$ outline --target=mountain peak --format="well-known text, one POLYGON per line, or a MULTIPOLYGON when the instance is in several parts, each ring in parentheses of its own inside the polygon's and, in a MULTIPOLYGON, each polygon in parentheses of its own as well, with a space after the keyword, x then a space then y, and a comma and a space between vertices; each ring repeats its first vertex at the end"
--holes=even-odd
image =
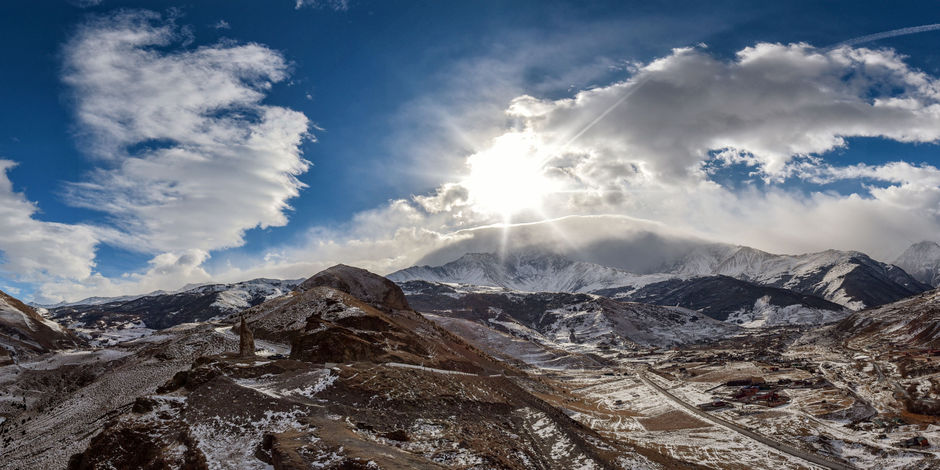
MULTIPOLYGON (((681 279, 722 275, 753 283, 821 297, 854 310, 886 303, 921 292, 928 287, 897 267, 879 262, 858 251, 829 250, 797 255, 774 254, 750 247, 721 244, 705 244, 694 247, 673 263, 664 265, 661 271, 647 274, 639 274, 597 264, 572 260, 562 255, 535 247, 501 256, 490 253, 469 253, 456 260, 438 267, 418 266, 391 273, 389 278, 397 282, 420 281, 452 283, 504 288, 528 292, 571 292, 590 293, 614 288, 635 289, 668 279, 681 279)), ((937 257, 940 266, 940 253, 937 257)))
POLYGON ((929 284, 935 287, 940 286, 940 244, 930 241, 925 240, 913 244, 908 248, 895 260, 893 264, 901 268, 906 272, 919 281, 929 284))
POLYGON ((316 274, 303 282, 297 287, 297 291, 305 291, 321 286, 334 288, 351 295, 363 301, 382 308, 397 310, 411 310, 400 287, 388 279, 363 269, 342 264, 338 264, 316 274))
POLYGON ((417 266, 398 271, 389 275, 389 279, 398 282, 418 280, 504 288, 528 292, 585 292, 636 283, 641 276, 618 269, 580 261, 574 261, 560 254, 535 247, 511 252, 502 256, 492 253, 469 253, 441 266, 417 266))
POLYGON ((940 250, 940 244, 933 241, 925 240, 912 244, 909 249, 936 249, 940 250))

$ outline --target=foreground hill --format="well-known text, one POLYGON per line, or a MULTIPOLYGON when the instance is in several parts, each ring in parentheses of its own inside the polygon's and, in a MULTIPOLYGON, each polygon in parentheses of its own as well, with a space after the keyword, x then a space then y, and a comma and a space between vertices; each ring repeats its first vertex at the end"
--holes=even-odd
MULTIPOLYGON (((70 456, 85 449, 92 437, 104 429, 111 418, 130 408, 137 396, 151 393, 181 370, 187 370, 198 357, 235 350, 238 338, 226 337, 207 324, 186 324, 161 331, 156 335, 127 342, 105 349, 87 348, 45 355, 12 366, 0 367, 0 456, 0 469, 66 469, 70 456)), ((144 448, 135 446, 136 441, 129 439, 123 445, 130 450, 146 452, 144 448)), ((143 468, 134 466, 120 466, 116 468, 143 468)))
POLYGON ((411 309, 401 289, 391 281, 361 269, 340 264, 317 274, 301 284, 289 295, 274 299, 247 310, 242 315, 257 338, 291 344, 291 359, 319 362, 369 361, 378 363, 396 362, 464 371, 499 373, 505 371, 498 361, 486 356, 411 309))
POLYGON ((0 365, 15 361, 19 358, 58 349, 68 348, 77 346, 79 342, 75 336, 56 322, 46 319, 33 308, 5 293, 0 290, 0 365))

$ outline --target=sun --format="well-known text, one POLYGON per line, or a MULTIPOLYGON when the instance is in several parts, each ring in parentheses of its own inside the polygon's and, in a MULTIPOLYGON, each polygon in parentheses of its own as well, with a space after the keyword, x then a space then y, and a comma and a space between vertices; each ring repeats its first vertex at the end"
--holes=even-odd
POLYGON ((557 190, 554 182, 545 175, 546 150, 537 137, 527 133, 509 133, 496 138, 490 148, 472 155, 467 162, 470 171, 468 177, 461 183, 468 189, 470 201, 474 208, 480 211, 499 214, 508 219, 512 215, 528 210, 539 210, 546 196, 557 190))

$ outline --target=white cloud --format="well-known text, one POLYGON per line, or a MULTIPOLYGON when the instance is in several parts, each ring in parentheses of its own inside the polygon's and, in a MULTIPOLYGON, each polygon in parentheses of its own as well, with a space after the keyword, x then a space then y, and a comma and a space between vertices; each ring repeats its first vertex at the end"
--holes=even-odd
POLYGON ((349 7, 349 0, 296 0, 295 5, 295 9, 300 9, 306 7, 320 9, 329 9, 337 11, 347 11, 349 7))
MULTIPOLYGON (((109 214, 108 226, 69 225, 35 220, 36 206, 14 191, 4 172, 0 181, 2 269, 23 279, 45 281, 36 294, 36 300, 49 301, 94 294, 115 295, 155 289, 173 289, 186 282, 204 282, 210 278, 202 266, 211 251, 241 245, 246 229, 286 225, 290 199, 297 196, 304 186, 296 178, 311 165, 302 158, 300 146, 309 136, 307 118, 300 112, 261 103, 273 85, 287 78, 288 63, 279 53, 259 44, 226 42, 191 49, 189 30, 152 11, 124 11, 96 17, 80 27, 64 49, 63 81, 72 89, 80 144, 97 168, 66 187, 67 203, 109 214), (147 270, 111 280, 94 271, 94 247, 101 242, 154 256, 147 270)), ((11 165, 3 161, 0 172, 11 165)))
POLYGON ((123 233, 111 241, 140 252, 173 252, 183 249, 211 250, 242 245, 244 231, 254 227, 282 226, 287 223, 288 200, 298 195, 303 186, 295 177, 308 169, 309 163, 301 157, 300 143, 307 137, 308 121, 303 114, 289 109, 260 103, 271 86, 287 77, 287 63, 279 53, 260 45, 226 43, 177 51, 165 51, 183 37, 173 23, 152 12, 132 11, 104 17, 86 24, 66 47, 64 81, 73 88, 78 126, 85 145, 101 166, 81 181, 70 185, 68 194, 71 204, 108 212, 123 233))
POLYGON ((6 172, 16 164, 8 160, 0 160, 0 274, 25 281, 49 280, 60 277, 71 278, 83 278, 91 274, 97 241, 94 230, 89 227, 41 221, 34 218, 38 211, 34 203, 26 199, 24 194, 15 192, 6 172))
POLYGON ((104 0, 68 0, 70 4, 80 8, 87 8, 100 5, 104 0))
POLYGON ((907 142, 934 142, 940 135, 940 87, 936 79, 907 66, 899 55, 887 50, 850 49, 846 47, 823 52, 804 44, 759 44, 740 51, 734 60, 722 61, 698 49, 680 49, 641 68, 630 80, 577 94, 574 98, 550 101, 525 96, 515 99, 509 114, 525 120, 527 125, 561 147, 575 138, 564 150, 581 156, 576 164, 584 173, 612 163, 640 165, 644 177, 662 182, 693 180, 711 151, 731 150, 746 154, 762 173, 771 178, 783 176, 787 163, 797 156, 824 153, 844 145, 846 136, 882 137, 907 142), (625 95, 628 99, 612 108, 625 95))
POLYGON ((147 269, 137 273, 129 273, 119 278, 109 278, 98 273, 76 280, 59 280, 42 284, 40 288, 34 295, 37 302, 55 303, 62 300, 79 300, 96 296, 118 296, 153 292, 159 290, 174 291, 185 284, 210 282, 214 279, 201 266, 210 256, 202 250, 191 249, 170 253, 162 253, 149 260, 147 269))
POLYGON ((220 19, 219 21, 212 25, 213 28, 218 29, 231 29, 231 25, 226 21, 224 19, 220 19))

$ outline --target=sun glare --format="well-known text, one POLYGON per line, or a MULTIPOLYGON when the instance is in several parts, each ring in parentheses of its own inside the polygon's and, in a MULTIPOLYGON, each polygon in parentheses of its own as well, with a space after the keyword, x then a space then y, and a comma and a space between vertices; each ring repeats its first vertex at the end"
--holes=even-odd
POLYGON ((512 133, 498 137, 491 148, 472 155, 468 160, 470 174, 462 183, 468 188, 471 200, 475 208, 482 211, 500 214, 507 218, 514 214, 527 210, 538 210, 546 196, 555 190, 553 182, 544 175, 545 150, 536 137, 523 133, 512 133))

